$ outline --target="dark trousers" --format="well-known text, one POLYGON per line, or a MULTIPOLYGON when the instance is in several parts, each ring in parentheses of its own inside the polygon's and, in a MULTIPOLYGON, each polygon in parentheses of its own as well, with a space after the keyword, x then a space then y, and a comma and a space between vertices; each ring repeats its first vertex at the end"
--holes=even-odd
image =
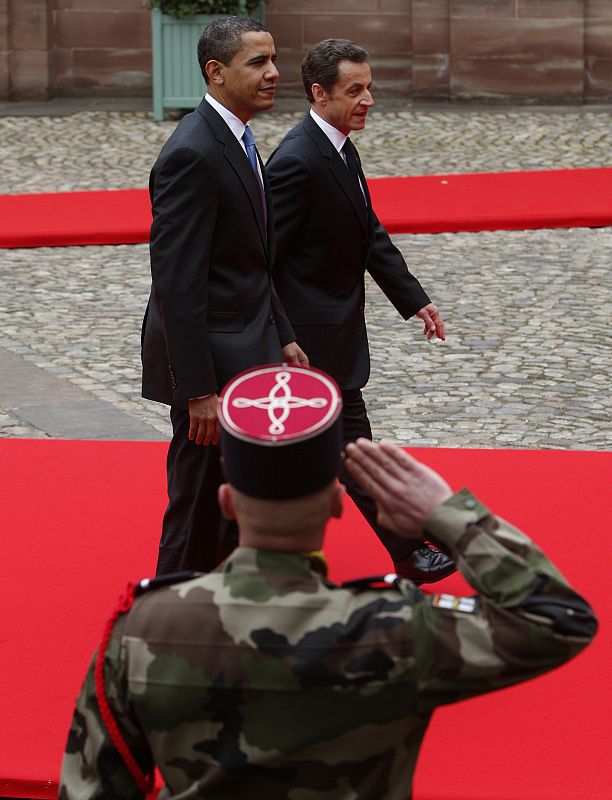
POLYGON ((163 520, 156 575, 163 575, 179 571, 211 571, 237 544, 237 528, 235 522, 224 519, 219 507, 217 495, 218 487, 224 480, 220 460, 219 447, 198 445, 188 439, 189 415, 187 411, 172 406, 170 412, 173 429, 173 436, 169 446, 167 457, 168 505, 163 520))
MULTIPOLYGON (((419 539, 409 539, 399 536, 377 523, 377 509, 374 500, 360 487, 343 467, 339 476, 341 481, 346 487, 347 492, 365 518, 371 526, 390 555, 394 562, 402 561, 410 555, 423 541, 419 539)), ((343 432, 343 447, 361 437, 372 440, 371 428, 361 390, 342 390, 343 408, 342 412, 343 432)))

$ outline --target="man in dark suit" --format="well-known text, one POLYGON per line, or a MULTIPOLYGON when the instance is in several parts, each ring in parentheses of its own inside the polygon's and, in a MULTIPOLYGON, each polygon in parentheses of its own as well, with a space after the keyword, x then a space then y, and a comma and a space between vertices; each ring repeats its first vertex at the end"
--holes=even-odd
MULTIPOLYGON (((331 374, 342 388, 344 443, 372 436, 361 389, 368 381, 370 364, 364 313, 364 275, 366 268, 405 320, 416 314, 423 321, 426 338, 445 338, 443 320, 416 278, 409 273, 404 260, 375 215, 356 150, 348 136, 351 131, 363 130, 372 101, 371 74, 365 50, 349 40, 329 39, 321 42, 308 53, 302 64, 302 78, 311 109, 307 117, 287 134, 266 164, 272 194, 276 237, 275 284, 300 344, 308 354, 311 364, 331 374)), ((377 523, 376 505, 346 471, 342 476, 350 494, 391 555, 397 572, 418 582, 432 582, 453 573, 455 566, 451 558, 421 541, 401 539, 377 523)))
POLYGON ((273 38, 259 21, 239 16, 222 18, 208 25, 198 42, 198 57, 208 92, 197 109, 184 117, 163 148, 151 172, 150 185, 153 218, 150 240, 152 289, 142 329, 143 397, 170 405, 173 434, 167 459, 169 505, 164 516, 157 571, 158 575, 187 569, 210 571, 232 546, 231 536, 218 508, 217 491, 222 479, 218 447, 217 392, 233 375, 258 364, 269 362, 307 363, 275 292, 271 277, 274 243, 268 183, 247 124, 254 114, 272 108, 278 75, 273 38))

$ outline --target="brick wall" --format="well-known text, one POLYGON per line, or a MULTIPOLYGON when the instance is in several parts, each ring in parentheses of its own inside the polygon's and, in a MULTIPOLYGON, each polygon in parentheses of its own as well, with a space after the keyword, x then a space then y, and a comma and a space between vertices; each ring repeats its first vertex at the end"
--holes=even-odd
MULTIPOLYGON (((354 39, 368 49, 378 96, 414 98, 420 100, 474 100, 498 102, 612 102, 612 0, 268 0, 265 17, 276 42, 282 81, 280 95, 303 94, 298 69, 305 51, 320 39, 335 36, 354 39)), ((150 16, 143 0, 0 0, 0 99, 44 98, 65 95, 149 96, 151 90, 150 16)))

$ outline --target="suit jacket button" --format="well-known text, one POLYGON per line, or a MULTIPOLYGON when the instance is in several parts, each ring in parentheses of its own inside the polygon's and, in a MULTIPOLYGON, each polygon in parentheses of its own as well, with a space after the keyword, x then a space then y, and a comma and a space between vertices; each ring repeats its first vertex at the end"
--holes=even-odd
POLYGON ((270 313, 268 318, 270 324, 275 324, 275 318, 273 313, 270 313))
POLYGON ((363 314, 365 310, 364 304, 359 307, 359 313, 363 314))

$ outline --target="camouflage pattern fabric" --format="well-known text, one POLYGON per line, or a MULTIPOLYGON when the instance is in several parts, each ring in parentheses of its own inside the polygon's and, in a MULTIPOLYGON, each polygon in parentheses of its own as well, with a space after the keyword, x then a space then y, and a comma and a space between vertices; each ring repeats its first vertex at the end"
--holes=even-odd
MULTIPOLYGON (((144 594, 115 625, 104 663, 110 705, 137 761, 146 770, 157 764, 165 783, 164 798, 306 800, 407 800, 421 741, 434 708, 528 679, 566 662, 587 645, 597 629, 593 613, 538 548, 523 533, 493 516, 465 489, 438 508, 426 521, 427 536, 447 548, 478 595, 471 598, 427 597, 405 579, 388 588, 351 588, 334 586, 302 555, 238 548, 216 572, 144 594)), ((90 669, 76 706, 62 767, 60 800, 140 797, 134 782, 111 743, 100 718, 90 669)))

